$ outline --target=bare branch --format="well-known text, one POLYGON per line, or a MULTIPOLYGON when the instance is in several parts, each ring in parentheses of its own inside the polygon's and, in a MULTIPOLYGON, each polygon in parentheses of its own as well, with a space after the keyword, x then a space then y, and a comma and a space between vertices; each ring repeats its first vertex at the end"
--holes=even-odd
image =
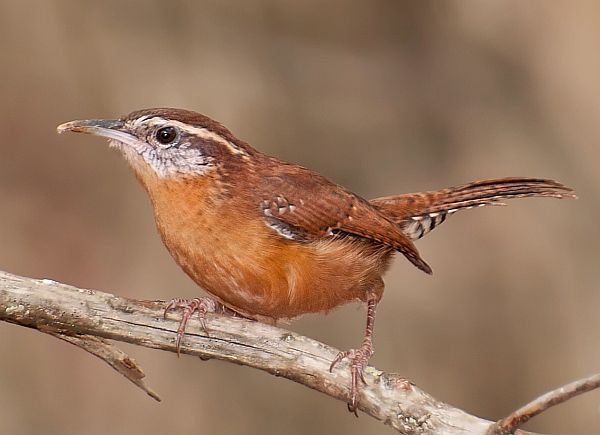
POLYGON ((575 381, 544 394, 518 409, 505 418, 501 420, 491 427, 489 433, 491 435, 504 435, 513 434, 515 430, 535 416, 540 414, 551 407, 562 403, 572 398, 600 387, 600 374, 596 374, 587 378, 575 381))
MULTIPOLYGON (((159 397, 142 383, 143 373, 131 359, 111 345, 105 340, 114 340, 167 351, 175 352, 175 337, 178 324, 177 312, 164 321, 163 316, 164 301, 137 301, 98 291, 81 289, 51 281, 20 277, 0 271, 0 320, 40 330, 70 342, 103 359, 154 398, 159 397)), ((274 375, 287 378, 347 403, 350 392, 350 369, 343 363, 330 374, 328 367, 339 350, 306 337, 272 326, 239 318, 208 315, 209 337, 204 333, 198 321, 190 321, 180 352, 204 358, 214 358, 263 370, 274 375)), ((495 424, 467 413, 435 399, 396 374, 382 372, 370 366, 365 371, 366 385, 359 396, 359 410, 391 426, 401 434, 485 435, 495 424)), ((517 434, 523 435, 532 433, 516 430, 517 434)))

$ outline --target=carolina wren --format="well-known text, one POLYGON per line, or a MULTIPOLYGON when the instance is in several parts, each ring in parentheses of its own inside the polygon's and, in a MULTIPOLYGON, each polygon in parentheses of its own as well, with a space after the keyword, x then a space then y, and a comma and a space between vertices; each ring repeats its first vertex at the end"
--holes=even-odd
POLYGON ((442 223, 447 216, 461 209, 500 203, 504 199, 534 196, 561 198, 576 197, 571 189, 555 181, 532 178, 509 178, 481 181, 447 189, 366 200, 308 169, 263 154, 235 136, 221 124, 201 114, 180 109, 158 108, 136 111, 120 119, 71 121, 58 127, 58 132, 73 131, 106 137, 114 147, 122 152, 152 200, 157 228, 165 245, 180 267, 200 286, 215 298, 173 299, 166 308, 181 307, 185 310, 177 335, 177 350, 184 334, 186 322, 195 311, 199 312, 204 326, 204 314, 209 311, 236 313, 255 320, 270 322, 314 312, 325 312, 347 302, 362 301, 367 303, 367 326, 362 344, 359 348, 340 353, 331 364, 330 370, 345 357, 351 361, 352 384, 349 410, 356 412, 362 373, 373 353, 372 339, 376 306, 385 289, 382 277, 397 250, 418 268, 430 275, 431 269, 421 257, 413 243, 442 223))

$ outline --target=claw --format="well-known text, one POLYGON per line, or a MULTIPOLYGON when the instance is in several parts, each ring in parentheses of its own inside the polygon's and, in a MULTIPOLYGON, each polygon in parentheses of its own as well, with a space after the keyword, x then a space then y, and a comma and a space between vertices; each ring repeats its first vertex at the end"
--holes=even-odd
POLYGON ((350 354, 354 352, 354 350, 351 350, 347 351, 340 351, 336 356, 330 365, 329 370, 331 372, 332 372, 336 365, 340 362, 345 358, 350 357, 350 354))
POLYGON ((171 300, 170 300, 164 310, 163 315, 163 319, 165 319, 166 321, 168 311, 169 311, 175 307, 177 299, 173 299, 171 300))
MULTIPOLYGON (((186 299, 176 298, 169 301, 164 310, 163 316, 166 320, 167 312, 175 308, 183 308, 183 314, 178 328, 175 342, 177 355, 180 356, 181 343, 183 338, 188 321, 195 312, 198 312, 199 317, 202 329, 208 336, 208 330, 206 322, 206 314, 219 311, 219 304, 215 301, 206 297, 200 298, 186 299)), ((220 311, 226 312, 222 307, 220 311)))
POLYGON ((367 383, 364 377, 364 367, 362 371, 361 369, 359 372, 360 378, 363 384, 364 385, 365 385, 366 387, 367 383))
POLYGON ((349 412, 353 414, 358 418, 358 414, 356 406, 356 403, 347 403, 347 408, 349 412))
POLYGON ((351 349, 347 351, 343 351, 339 352, 330 365, 330 372, 341 361, 347 357, 351 363, 350 369, 351 373, 351 394, 350 401, 348 404, 348 410, 358 417, 357 409, 359 390, 360 390, 359 379, 363 385, 367 385, 363 372, 367 365, 369 360, 373 353, 372 345, 370 341, 366 341, 359 349, 351 349))

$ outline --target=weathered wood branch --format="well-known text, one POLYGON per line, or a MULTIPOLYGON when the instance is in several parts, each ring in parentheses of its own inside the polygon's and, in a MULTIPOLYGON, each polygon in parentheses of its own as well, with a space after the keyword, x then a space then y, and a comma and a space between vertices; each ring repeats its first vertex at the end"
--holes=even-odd
MULTIPOLYGON (((110 344, 107 340, 121 341, 175 353, 175 334, 179 320, 176 312, 163 320, 164 301, 137 301, 94 290, 85 290, 48 280, 40 280, 21 277, 0 271, 0 320, 39 330, 70 342, 102 359, 155 399, 160 400, 142 381, 144 374, 132 359, 110 344)), ((342 364, 331 373, 327 369, 339 350, 319 342, 279 328, 239 318, 208 315, 209 336, 205 333, 197 320, 190 321, 181 348, 182 353, 207 358, 214 358, 260 369, 277 376, 284 377, 346 402, 349 398, 350 374, 347 365, 342 364)), ((396 374, 385 373, 370 367, 364 373, 367 384, 360 394, 359 410, 391 426, 403 434, 485 434, 498 428, 494 423, 474 416, 435 399, 396 374)), ((517 429, 516 434, 532 434, 517 429)))

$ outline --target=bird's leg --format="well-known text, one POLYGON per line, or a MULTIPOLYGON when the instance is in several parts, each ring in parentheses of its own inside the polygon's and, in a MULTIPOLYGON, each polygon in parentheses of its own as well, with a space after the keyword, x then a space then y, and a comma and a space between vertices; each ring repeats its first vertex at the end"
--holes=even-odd
POLYGON ((204 331, 208 336, 208 329, 206 323, 206 314, 211 313, 215 313, 238 317, 238 313, 230 309, 224 305, 208 297, 199 297, 194 299, 175 298, 169 301, 164 311, 164 318, 166 319, 167 313, 171 310, 177 308, 183 308, 183 315, 177 331, 176 348, 178 356, 180 355, 180 348, 182 339, 185 333, 186 326, 188 321, 195 312, 198 312, 199 318, 204 331))
POLYGON ((373 335, 375 319, 375 313, 377 304, 379 297, 374 293, 370 291, 367 301, 367 320, 365 334, 361 347, 357 349, 351 349, 347 351, 339 352, 333 361, 330 366, 330 372, 343 359, 348 358, 351 363, 351 379, 352 383, 351 390, 351 399, 348 405, 348 410, 358 416, 357 411, 358 394, 360 389, 359 379, 363 384, 367 384, 362 373, 367 366, 369 361, 374 352, 373 345, 373 335))

